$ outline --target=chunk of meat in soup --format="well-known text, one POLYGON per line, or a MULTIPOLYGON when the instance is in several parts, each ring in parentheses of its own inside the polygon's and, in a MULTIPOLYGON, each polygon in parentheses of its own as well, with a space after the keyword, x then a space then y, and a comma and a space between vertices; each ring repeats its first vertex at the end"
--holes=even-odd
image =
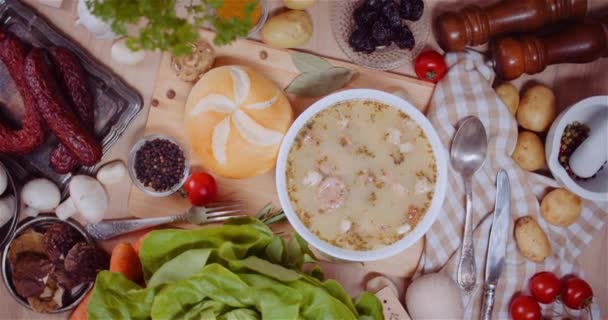
POLYGON ((339 208, 344 202, 347 193, 347 189, 345 183, 339 178, 330 176, 325 178, 319 185, 317 190, 316 199, 319 206, 322 210, 329 210, 339 208))

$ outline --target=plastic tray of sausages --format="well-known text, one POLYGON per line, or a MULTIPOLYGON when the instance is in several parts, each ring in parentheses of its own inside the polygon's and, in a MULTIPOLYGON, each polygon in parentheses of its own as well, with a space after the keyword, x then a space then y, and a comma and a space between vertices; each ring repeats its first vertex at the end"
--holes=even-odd
MULTIPOLYGON (((56 28, 34 9, 16 0, 0 0, 0 28, 12 32, 26 43, 34 47, 47 48, 53 46, 62 46, 67 48, 77 55, 87 74, 88 88, 95 102, 95 134, 105 154, 124 132, 130 123, 142 108, 143 102, 140 94, 108 68, 96 60, 84 49, 71 39, 56 28)), ((50 133, 46 142, 31 153, 24 156, 10 156, 35 176, 44 176, 58 183, 65 192, 65 187, 73 173, 69 174, 56 174, 49 165, 49 153, 58 141, 50 133)), ((21 97, 4 65, 0 62, 0 120, 18 126, 23 112, 23 104, 21 97)), ((82 167, 75 172, 90 173, 95 171, 97 167, 82 167)))

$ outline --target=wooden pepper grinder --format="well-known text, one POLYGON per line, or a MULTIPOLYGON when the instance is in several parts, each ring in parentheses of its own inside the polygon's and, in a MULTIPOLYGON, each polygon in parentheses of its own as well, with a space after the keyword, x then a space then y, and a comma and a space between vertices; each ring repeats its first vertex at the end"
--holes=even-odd
POLYGON ((573 18, 579 18, 585 16, 587 9, 587 0, 504 0, 484 8, 473 5, 466 7, 459 12, 447 12, 438 17, 436 23, 436 36, 440 46, 446 51, 459 51, 470 45, 474 46, 486 43, 493 36, 502 34, 533 31, 545 25, 573 18))
POLYGON ((494 64, 494 68, 498 77, 507 80, 515 79, 524 73, 533 74, 543 71, 547 65, 563 63, 584 63, 593 61, 603 56, 608 56, 608 29, 599 22, 586 21, 577 23, 563 31, 554 32, 545 37, 526 35, 518 38, 510 37, 499 39, 491 44, 490 49, 494 64))

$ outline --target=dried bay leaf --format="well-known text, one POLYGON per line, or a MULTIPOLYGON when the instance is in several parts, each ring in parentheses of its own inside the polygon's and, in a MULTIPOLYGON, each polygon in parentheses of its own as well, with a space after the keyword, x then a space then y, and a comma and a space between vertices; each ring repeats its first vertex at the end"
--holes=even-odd
POLYGON ((314 72, 321 71, 334 67, 330 63, 323 59, 315 55, 306 53, 299 52, 291 55, 292 60, 294 64, 300 72, 304 73, 309 72, 314 72))
POLYGON ((321 71, 301 73, 290 83, 286 89, 286 92, 302 96, 315 97, 325 95, 343 87, 350 82, 355 73, 353 70, 341 67, 334 67, 321 71))

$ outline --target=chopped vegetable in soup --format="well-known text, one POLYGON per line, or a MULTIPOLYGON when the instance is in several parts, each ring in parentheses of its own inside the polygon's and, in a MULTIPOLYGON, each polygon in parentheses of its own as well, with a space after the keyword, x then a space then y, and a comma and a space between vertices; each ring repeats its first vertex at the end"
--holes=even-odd
POLYGON ((318 113, 300 130, 290 151, 287 163, 287 182, 289 197, 296 213, 309 230, 321 239, 338 247, 355 250, 369 250, 392 244, 402 238, 413 229, 426 213, 434 193, 436 178, 436 164, 429 141, 417 123, 400 110, 385 104, 369 100, 352 100, 339 103, 318 113))

